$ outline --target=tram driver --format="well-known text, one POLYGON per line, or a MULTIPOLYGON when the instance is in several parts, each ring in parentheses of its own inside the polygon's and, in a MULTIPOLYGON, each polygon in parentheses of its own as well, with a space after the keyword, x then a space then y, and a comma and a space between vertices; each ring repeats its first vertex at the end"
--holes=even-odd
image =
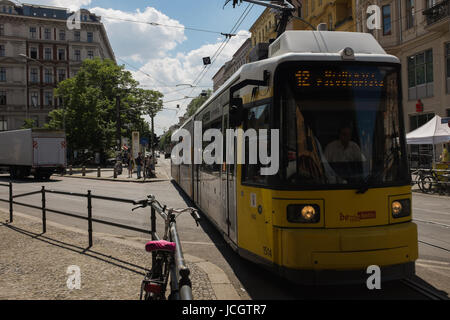
POLYGON ((352 137, 352 130, 349 126, 345 126, 340 129, 339 134, 339 139, 334 141, 327 145, 325 152, 325 156, 329 163, 343 162, 361 162, 366 160, 359 146, 355 142, 351 141, 352 137))

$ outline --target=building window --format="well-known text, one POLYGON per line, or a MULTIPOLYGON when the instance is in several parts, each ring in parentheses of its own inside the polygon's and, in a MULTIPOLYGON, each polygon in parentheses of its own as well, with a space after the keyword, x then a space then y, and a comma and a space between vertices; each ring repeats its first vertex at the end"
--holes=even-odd
POLYGON ((58 60, 65 60, 66 56, 65 58, 66 53, 65 55, 65 49, 58 49, 58 60))
POLYGON ((408 57, 408 79, 409 95, 409 99, 412 100, 433 96, 433 55, 432 48, 428 50, 420 53, 413 56, 408 57))
POLYGON ((6 116, 0 116, 0 131, 6 131, 8 130, 7 121, 5 117, 6 116))
POLYGON ((447 86, 447 93, 450 94, 450 42, 445 45, 446 53, 446 68, 447 86))
POLYGON ((51 30, 49 28, 45 28, 44 32, 44 36, 45 40, 51 40, 51 30))
POLYGON ((44 97, 44 105, 47 106, 52 106, 53 104, 53 97, 52 92, 45 92, 44 97))
POLYGON ((81 51, 77 49, 76 51, 75 49, 75 61, 81 61, 81 51))
POLYGON ((47 60, 52 60, 52 49, 50 48, 45 48, 44 53, 44 59, 47 60))
POLYGON ((66 78, 66 73, 64 69, 59 69, 58 72, 58 81, 60 82, 65 80, 66 78))
POLYGON ((36 108, 40 105, 38 103, 39 99, 39 95, 38 92, 32 92, 31 95, 31 105, 32 107, 36 108))
POLYGON ((415 6, 414 1, 416 0, 406 0, 406 29, 409 29, 413 27, 414 26, 415 10, 415 6))
POLYGON ((94 51, 93 50, 89 50, 88 53, 88 58, 90 59, 94 59, 94 51))
POLYGON ((0 36, 4 36, 5 35, 4 24, 0 24, 0 36))
POLYGON ((75 31, 74 34, 74 40, 80 42, 81 40, 81 35, 80 31, 75 31))
POLYGON ((0 69, 0 82, 6 82, 6 68, 2 67, 0 69))
POLYGON ((36 68, 32 68, 30 72, 30 79, 31 83, 38 83, 38 69, 36 68))
POLYGON ((330 13, 328 16, 328 30, 331 31, 333 30, 333 23, 332 16, 330 13))
POLYGON ((31 48, 30 49, 30 57, 33 59, 38 59, 38 52, 37 48, 33 47, 31 48))
POLYGON ((437 4, 438 0, 426 0, 426 9, 427 9, 431 8, 437 4))
POLYGON ((31 39, 35 39, 37 38, 37 34, 36 27, 30 27, 30 37, 31 39))
POLYGON ((383 19, 383 35, 391 35, 391 7, 390 5, 386 5, 382 7, 383 19))
POLYGON ((3 106, 7 104, 7 100, 6 91, 0 91, 0 105, 4 105, 3 106))
POLYGON ((87 42, 92 43, 93 41, 93 32, 87 32, 87 42))
POLYGON ((46 84, 51 84, 53 81, 53 74, 52 69, 45 69, 45 78, 44 80, 46 84))
POLYGON ((0 57, 4 57, 6 54, 5 45, 0 45, 0 57))
POLYGON ((60 30, 59 33, 59 40, 61 41, 65 41, 66 35, 65 30, 60 30))

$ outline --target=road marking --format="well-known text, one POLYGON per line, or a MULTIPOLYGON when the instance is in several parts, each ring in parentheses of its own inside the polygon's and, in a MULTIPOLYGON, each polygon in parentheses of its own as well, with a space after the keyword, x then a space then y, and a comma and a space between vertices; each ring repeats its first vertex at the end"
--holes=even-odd
POLYGON ((438 266, 426 264, 416 263, 416 266, 420 266, 421 267, 435 269, 446 270, 450 270, 450 267, 438 266))
POLYGON ((425 209, 414 207, 413 206, 413 210, 419 210, 419 211, 435 213, 445 215, 449 215, 450 217, 450 213, 449 212, 439 211, 440 210, 425 209))
POLYGON ((416 262, 419 263, 425 263, 425 264, 427 263, 443 265, 447 265, 450 266, 450 263, 446 262, 431 260, 418 259, 416 262))

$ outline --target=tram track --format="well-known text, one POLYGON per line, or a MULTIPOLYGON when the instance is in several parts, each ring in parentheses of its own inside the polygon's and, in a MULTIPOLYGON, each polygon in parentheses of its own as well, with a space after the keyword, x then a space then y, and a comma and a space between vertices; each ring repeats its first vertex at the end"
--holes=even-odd
POLYGON ((401 283, 417 292, 421 293, 422 294, 431 300, 439 301, 442 300, 446 301, 450 300, 448 297, 433 290, 413 280, 409 279, 404 279, 399 281, 401 282, 401 283))

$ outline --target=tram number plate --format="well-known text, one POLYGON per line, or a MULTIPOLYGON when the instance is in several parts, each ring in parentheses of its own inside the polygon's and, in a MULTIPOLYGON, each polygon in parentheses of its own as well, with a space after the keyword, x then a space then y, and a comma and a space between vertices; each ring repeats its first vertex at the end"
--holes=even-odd
POLYGON ((263 247, 263 251, 265 256, 273 257, 272 256, 272 252, 271 248, 263 247))

